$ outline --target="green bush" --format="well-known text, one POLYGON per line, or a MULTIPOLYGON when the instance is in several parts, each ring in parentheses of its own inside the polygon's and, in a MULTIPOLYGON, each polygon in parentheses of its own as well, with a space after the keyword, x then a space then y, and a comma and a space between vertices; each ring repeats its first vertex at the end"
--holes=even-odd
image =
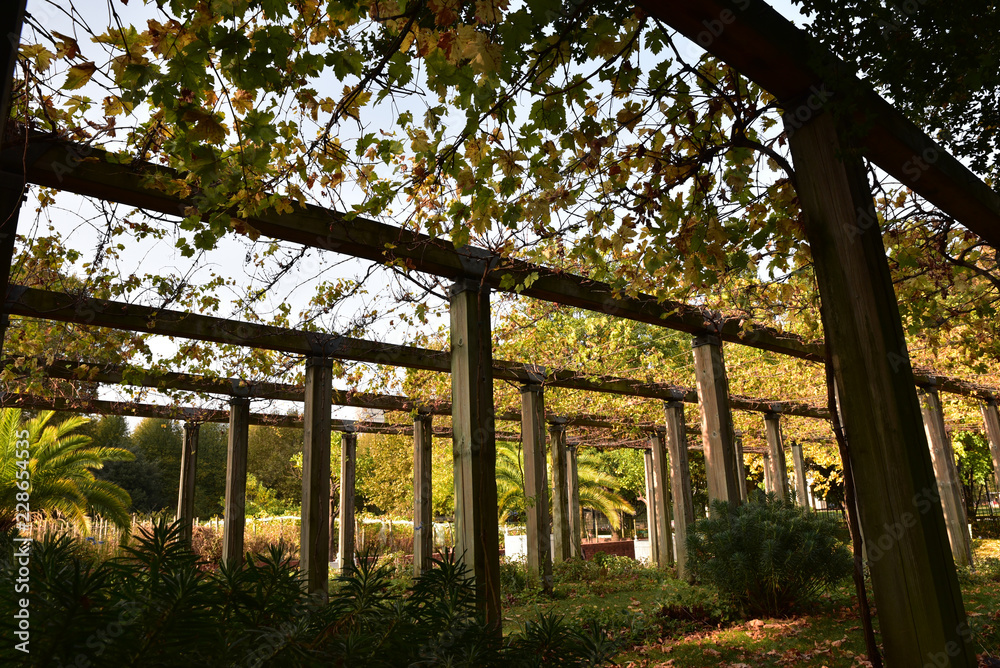
POLYGON ((842 581, 852 570, 852 556, 840 537, 842 530, 838 521, 769 496, 756 495, 749 502, 735 506, 719 501, 713 502, 709 518, 694 523, 688 537, 689 570, 698 580, 713 585, 723 598, 743 614, 753 616, 780 616, 815 599, 818 594, 842 581))
MULTIPOLYGON (((281 544, 262 555, 248 555, 244 566, 223 565, 214 572, 181 540, 178 526, 162 520, 138 534, 117 559, 92 562, 68 536, 55 536, 34 544, 30 559, 30 656, 16 650, 12 641, 0 646, 0 665, 67 666, 376 666, 442 665, 465 666, 606 665, 616 648, 601 628, 576 629, 557 617, 543 617, 504 639, 488 627, 476 612, 474 588, 465 566, 450 559, 435 562, 436 567, 414 580, 405 593, 393 586, 393 569, 373 554, 359 554, 358 567, 348 576, 340 578, 327 600, 304 593, 303 580, 281 544)), ((15 637, 20 595, 9 585, 0 589, 0 632, 7 640, 15 637)), ((13 534, 0 534, 0 579, 10 584, 18 575, 19 564, 14 555, 13 534)))

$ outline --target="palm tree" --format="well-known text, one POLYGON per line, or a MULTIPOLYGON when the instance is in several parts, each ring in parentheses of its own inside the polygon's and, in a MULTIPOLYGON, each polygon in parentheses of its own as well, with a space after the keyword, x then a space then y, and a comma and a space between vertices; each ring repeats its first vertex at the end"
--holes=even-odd
MULTIPOLYGON (((620 512, 634 514, 635 510, 618 491, 618 481, 614 475, 601 469, 599 456, 592 450, 580 449, 578 453, 577 466, 580 501, 581 507, 593 509, 605 515, 615 529, 620 528, 620 512)), ((523 451, 518 443, 497 442, 496 474, 498 493, 498 518, 501 524, 509 520, 512 514, 524 511, 523 451)))
POLYGON ((124 529, 130 526, 128 511, 131 501, 128 493, 113 483, 95 478, 93 471, 102 468, 105 461, 129 461, 135 456, 125 449, 93 445, 91 437, 73 432, 89 420, 75 415, 56 425, 48 425, 55 412, 45 411, 22 425, 20 409, 4 408, 0 413, 0 529, 8 529, 15 523, 17 498, 17 444, 22 431, 28 431, 30 486, 30 509, 60 516, 86 526, 89 513, 99 514, 124 529))

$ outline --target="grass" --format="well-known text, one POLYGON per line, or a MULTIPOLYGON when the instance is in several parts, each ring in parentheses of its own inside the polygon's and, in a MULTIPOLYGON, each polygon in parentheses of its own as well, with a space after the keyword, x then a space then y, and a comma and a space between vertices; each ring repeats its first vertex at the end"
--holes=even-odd
MULTIPOLYGON (((813 608, 786 619, 733 619, 706 588, 689 585, 657 570, 620 565, 614 560, 604 565, 557 568, 554 598, 543 597, 529 586, 505 593, 504 628, 508 633, 539 612, 555 613, 580 622, 598 620, 610 625, 623 647, 615 661, 624 668, 697 667, 757 668, 761 666, 844 667, 868 665, 853 586, 849 580, 825 596, 813 608)), ((969 623, 975 630, 973 644, 981 657, 1000 657, 1000 540, 975 541, 977 572, 959 572, 969 623)))

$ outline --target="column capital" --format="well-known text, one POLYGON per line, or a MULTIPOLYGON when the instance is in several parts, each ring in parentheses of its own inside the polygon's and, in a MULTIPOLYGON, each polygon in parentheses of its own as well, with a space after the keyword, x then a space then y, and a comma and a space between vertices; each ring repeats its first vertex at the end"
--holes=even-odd
POLYGON ((544 390, 544 386, 540 384, 536 383, 526 383, 521 385, 519 389, 521 393, 537 392, 541 392, 544 390))
POLYGON ((480 293, 484 293, 488 294, 491 290, 490 286, 485 284, 481 280, 463 278, 455 281, 449 288, 449 296, 454 296, 464 292, 472 291, 480 293))
POLYGON ((696 348, 707 345, 721 346, 721 340, 718 335, 711 333, 703 333, 692 338, 692 348, 696 348))
POLYGON ((323 367, 332 369, 333 363, 333 359, 329 357, 318 355, 313 355, 306 358, 306 368, 315 367, 323 367))
POLYGON ((243 395, 241 396, 234 396, 230 397, 229 401, 230 407, 236 407, 249 406, 251 400, 248 395, 243 395))
POLYGON ((781 416, 780 411, 773 411, 764 413, 764 419, 767 421, 780 421, 781 416))

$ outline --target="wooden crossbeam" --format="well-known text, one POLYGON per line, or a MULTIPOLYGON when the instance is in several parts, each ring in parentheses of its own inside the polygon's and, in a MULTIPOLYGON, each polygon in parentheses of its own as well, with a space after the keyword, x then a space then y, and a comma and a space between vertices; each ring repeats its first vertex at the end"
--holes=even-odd
MULTIPOLYGON (((225 409, 112 401, 87 398, 44 397, 26 393, 0 392, 0 407, 21 408, 31 410, 50 410, 99 415, 109 415, 177 420, 200 423, 229 423, 229 411, 225 409)), ((335 431, 390 435, 413 435, 413 426, 408 424, 388 424, 335 419, 331 419, 331 429, 335 431)), ((286 428, 303 428, 302 415, 286 415, 252 412, 250 418, 250 425, 286 428)), ((520 432, 497 431, 497 441, 520 442, 520 432)), ((433 438, 450 439, 452 435, 451 429, 433 428, 433 438)))
MULTIPOLYGON (((822 343, 804 341, 796 336, 734 318, 718 322, 715 315, 699 307, 671 301, 660 301, 649 295, 625 296, 606 283, 498 255, 472 246, 455 247, 450 241, 308 204, 284 215, 272 212, 248 219, 247 223, 266 236, 365 259, 382 264, 402 263, 411 269, 454 280, 465 278, 483 282, 497 290, 515 291, 526 296, 696 334, 715 331, 725 340, 815 361, 824 360, 822 343)), ((36 184, 183 218, 185 210, 198 205, 197 194, 183 199, 163 190, 169 183, 182 181, 184 175, 162 166, 133 159, 122 165, 103 151, 37 133, 7 142, 0 152, 0 171, 36 184), (152 183, 164 184, 158 190, 152 183)))
MULTIPOLYGON (((5 311, 13 315, 144 332, 155 334, 267 349, 304 356, 324 356, 360 362, 388 365, 451 373, 450 356, 447 352, 357 339, 330 334, 289 329, 105 300, 60 293, 13 285, 4 304, 5 311)), ((510 361, 494 360, 493 374, 495 378, 521 383, 543 383, 550 386, 697 404, 697 390, 665 383, 649 383, 620 377, 583 375, 571 370, 547 370, 537 366, 510 361)), ((730 401, 735 409, 760 412, 778 412, 805 417, 828 419, 827 408, 801 403, 733 396, 730 401)), ((578 421, 576 426, 597 426, 578 421)))

